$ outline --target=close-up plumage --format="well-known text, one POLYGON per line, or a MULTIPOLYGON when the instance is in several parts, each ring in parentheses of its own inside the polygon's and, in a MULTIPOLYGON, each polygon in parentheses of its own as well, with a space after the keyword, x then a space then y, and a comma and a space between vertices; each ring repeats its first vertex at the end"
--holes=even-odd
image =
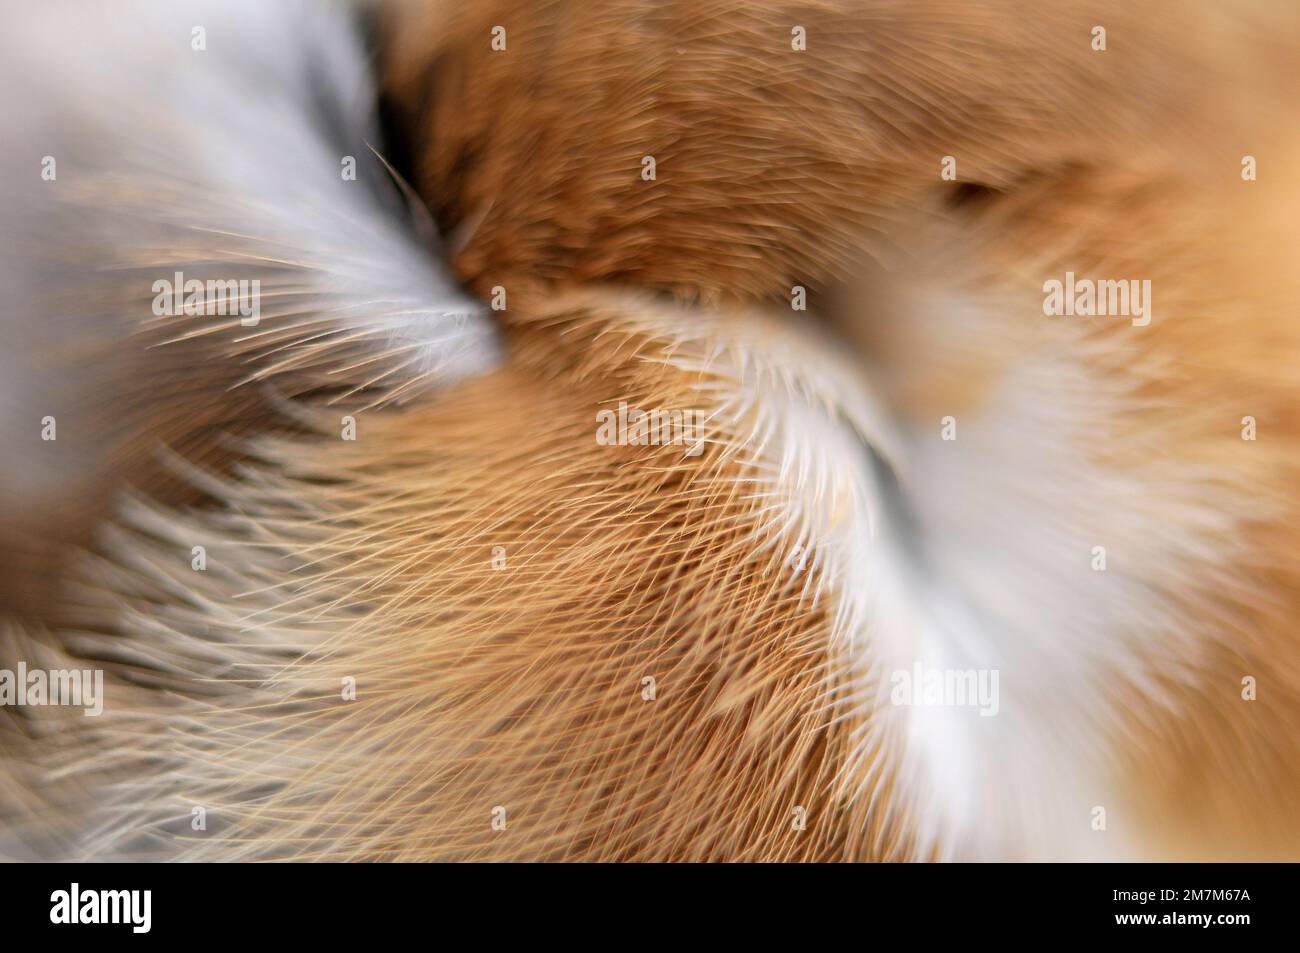
POLYGON ((233 0, 93 4, 81 1, 10 8, 0 40, 0 268, 6 299, 0 387, 0 858, 11 861, 1294 861, 1300 858, 1300 351, 1299 10, 1286 0, 1086 2, 831 0, 535 0, 233 0))

